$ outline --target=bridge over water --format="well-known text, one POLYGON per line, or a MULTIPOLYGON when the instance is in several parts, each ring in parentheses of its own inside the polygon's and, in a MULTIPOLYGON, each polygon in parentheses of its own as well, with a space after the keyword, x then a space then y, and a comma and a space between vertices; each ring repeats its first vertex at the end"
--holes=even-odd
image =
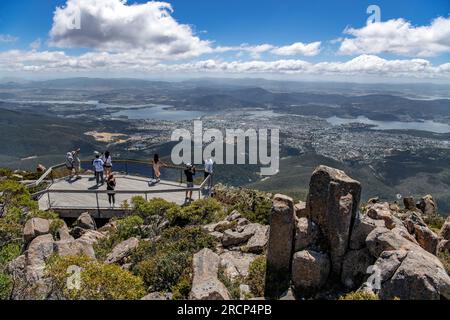
MULTIPOLYGON (((108 201, 108 192, 105 184, 97 187, 94 174, 82 174, 80 179, 69 179, 68 172, 63 164, 51 167, 36 181, 28 186, 33 187, 46 185, 45 189, 32 195, 37 199, 41 210, 52 210, 56 212, 63 218, 75 218, 84 212, 88 212, 95 218, 109 218, 126 214, 131 210, 125 204, 131 205, 131 199, 136 196, 141 196, 145 199, 161 198, 179 205, 185 204, 186 190, 193 190, 193 201, 209 196, 213 182, 209 178, 191 188, 187 188, 183 178, 183 167, 171 166, 163 168, 163 177, 167 171, 169 177, 176 177, 180 179, 164 180, 156 184, 149 183, 153 175, 150 164, 132 160, 120 160, 115 162, 121 163, 122 172, 114 172, 117 184, 115 192, 116 206, 111 208, 108 201), (141 167, 137 169, 139 173, 131 173, 129 170, 132 166, 136 167, 140 162, 141 167), (148 170, 149 176, 145 177, 139 174, 148 170)), ((202 170, 197 171, 203 175, 202 170)), ((83 167, 87 166, 85 161, 83 167)))

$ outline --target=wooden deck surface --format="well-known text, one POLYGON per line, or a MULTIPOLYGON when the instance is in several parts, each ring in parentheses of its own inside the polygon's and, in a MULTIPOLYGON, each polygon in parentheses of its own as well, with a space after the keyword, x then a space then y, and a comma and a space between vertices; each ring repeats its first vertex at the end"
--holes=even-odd
MULTIPOLYGON (((49 188, 50 192, 41 196, 39 200, 39 206, 41 210, 56 209, 88 209, 97 208, 97 199, 95 193, 59 193, 51 192, 51 190, 81 190, 86 191, 91 190, 106 190, 106 184, 102 185, 97 188, 94 177, 83 175, 80 179, 72 182, 65 179, 56 180, 49 188)), ((162 181, 155 185, 149 185, 149 179, 134 176, 116 175, 116 181, 117 185, 116 190, 136 190, 136 193, 130 194, 116 194, 116 209, 120 208, 125 199, 130 203, 132 197, 141 195, 146 198, 142 191, 158 190, 158 193, 152 193, 147 195, 147 199, 160 198, 181 205, 185 202, 185 191, 173 192, 166 192, 175 189, 186 188, 186 184, 182 184, 174 182, 162 181)), ((98 194, 98 200, 100 209, 109 209, 108 194, 98 194)), ((193 200, 197 200, 200 196, 198 191, 193 191, 193 200)), ((198 188, 198 186, 193 187, 198 188)))

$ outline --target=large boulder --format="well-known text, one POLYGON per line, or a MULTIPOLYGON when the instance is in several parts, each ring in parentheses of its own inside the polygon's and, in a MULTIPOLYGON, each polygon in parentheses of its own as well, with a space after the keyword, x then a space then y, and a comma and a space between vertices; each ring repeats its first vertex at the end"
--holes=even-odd
POLYGON ((243 278, 247 277, 250 265, 256 257, 256 255, 244 253, 236 251, 226 251, 220 255, 220 265, 223 269, 228 278, 233 280, 239 278, 243 278))
POLYGON ((230 229, 228 229, 223 233, 222 242, 223 247, 227 247, 236 246, 240 245, 248 241, 254 234, 254 230, 247 229, 240 232, 234 231, 230 229))
POLYGON ((413 211, 417 210, 416 203, 414 197, 410 196, 403 198, 403 203, 406 210, 409 210, 413 211))
POLYGON ((293 199, 284 195, 276 194, 273 200, 273 203, 270 220, 270 227, 267 260, 265 296, 271 298, 278 298, 288 289, 290 280, 290 268, 293 254, 295 218, 294 205, 293 199))
POLYGON ((395 228, 397 225, 401 225, 402 223, 400 220, 394 217, 391 211, 389 203, 385 202, 386 203, 377 203, 369 207, 367 212, 367 216, 375 220, 383 220, 386 228, 391 229, 395 228))
POLYGON ((437 247, 437 253, 449 253, 450 255, 450 240, 445 240, 445 239, 440 241, 437 247))
POLYGON ((318 239, 319 235, 319 231, 317 225, 308 218, 306 217, 296 218, 295 237, 295 241, 294 250, 295 252, 304 250, 312 246, 318 239))
POLYGON ((415 228, 414 233, 416 237, 416 239, 420 246, 427 251, 433 254, 436 254, 438 244, 439 244, 440 240, 439 236, 426 226, 415 225, 415 228))
POLYGON ((445 240, 450 240, 450 217, 447 217, 447 218, 439 233, 440 236, 445 240))
POLYGON ((436 203, 431 195, 426 195, 420 199, 417 205, 417 206, 425 215, 430 216, 436 216, 438 213, 438 211, 436 203))
POLYGON ((45 264, 48 259, 54 252, 54 241, 52 235, 48 234, 39 236, 32 240, 25 254, 26 260, 26 277, 28 282, 32 283, 40 281, 44 276, 45 264))
POLYGON ((364 281, 367 276, 367 268, 375 262, 375 258, 372 256, 367 248, 362 248, 364 249, 348 251, 344 258, 342 270, 341 281, 344 285, 350 289, 355 289, 364 281))
POLYGON ((382 252, 387 251, 392 251, 404 249, 407 250, 418 246, 417 244, 405 238, 406 235, 402 233, 402 230, 397 228, 390 230, 384 227, 377 227, 369 234, 366 240, 366 244, 369 251, 375 258, 378 258, 382 252))
POLYGON ((33 218, 29 220, 28 220, 25 225, 23 231, 24 238, 26 242, 29 242, 38 236, 48 234, 50 231, 50 224, 51 224, 50 220, 39 218, 33 218))
POLYGON ((120 243, 114 247, 112 251, 106 258, 105 262, 108 263, 118 263, 122 262, 125 258, 129 256, 134 249, 138 247, 139 243, 138 239, 134 237, 132 237, 120 243))
POLYGON ((308 250, 303 250, 305 251, 296 252, 293 257, 292 266, 292 282, 297 293, 302 296, 308 296, 324 286, 328 278, 330 271, 330 261, 327 254, 308 250))
POLYGON ((85 212, 80 215, 76 221, 75 220, 74 226, 78 227, 82 229, 89 230, 94 230, 96 229, 96 225, 94 220, 88 212, 85 212))
POLYGON ((420 246, 432 254, 436 254, 437 247, 440 241, 440 237, 430 229, 419 214, 415 212, 408 212, 403 222, 407 230, 410 234, 414 235, 417 242, 420 246))
POLYGON ((379 273, 378 285, 380 286, 379 291, 380 298, 385 299, 390 299, 399 298, 402 300, 436 300, 441 298, 450 299, 450 278, 438 258, 417 246, 411 250, 384 251, 375 264, 374 270, 379 273))
POLYGON ((95 252, 93 248, 92 244, 88 243, 84 241, 80 241, 80 239, 74 240, 62 240, 54 242, 54 247, 55 253, 62 257, 69 256, 74 256, 83 255, 95 260, 95 252))
POLYGON ((355 221, 352 231, 349 246, 350 250, 358 250, 366 247, 366 238, 375 228, 380 227, 386 226, 383 220, 375 220, 366 215, 359 215, 355 221))
POLYGON ((265 226, 257 224, 255 224, 255 230, 253 235, 248 241, 246 245, 241 248, 242 251, 258 254, 262 253, 267 247, 267 245, 269 237, 269 226, 265 226))
POLYGON ((314 172, 311 178, 309 192, 307 202, 307 211, 312 221, 318 225, 323 235, 325 248, 330 251, 332 271, 334 277, 339 278, 342 266, 342 261, 349 244, 349 240, 351 227, 356 218, 361 194, 361 184, 348 176, 343 171, 324 166, 319 166, 314 172))
POLYGON ((299 203, 295 204, 294 209, 295 210, 295 214, 297 218, 308 217, 307 207, 306 206, 306 202, 300 201, 299 203))
POLYGON ((218 280, 218 272, 220 261, 220 257, 210 249, 204 249, 194 255, 193 260, 193 277, 192 288, 189 296, 191 300, 231 300, 230 295, 223 283, 218 280))

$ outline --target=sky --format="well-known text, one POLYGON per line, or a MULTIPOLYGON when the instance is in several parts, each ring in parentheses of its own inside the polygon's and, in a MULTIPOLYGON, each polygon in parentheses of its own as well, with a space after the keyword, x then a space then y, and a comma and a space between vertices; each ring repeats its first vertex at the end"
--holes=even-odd
POLYGON ((450 0, 406 0, 386 1, 344 0, 340 1, 262 0, 177 0, 156 2, 143 0, 135 1, 113 0, 23 0, 19 1, 1 0, 0 5, 0 77, 50 78, 76 76, 163 78, 219 76, 224 77, 261 77, 281 79, 356 81, 397 82, 435 82, 450 83, 450 0))

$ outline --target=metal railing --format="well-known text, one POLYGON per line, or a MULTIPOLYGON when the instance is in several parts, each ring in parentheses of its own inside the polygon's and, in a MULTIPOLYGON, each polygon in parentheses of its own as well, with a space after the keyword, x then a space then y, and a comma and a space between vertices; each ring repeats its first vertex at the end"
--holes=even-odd
MULTIPOLYGON (((143 195, 147 201, 151 194, 173 193, 186 192, 188 191, 199 192, 199 200, 202 196, 202 192, 207 191, 204 196, 210 196, 213 185, 213 175, 209 175, 206 179, 204 179, 200 186, 191 188, 186 187, 182 187, 171 189, 134 190, 64 190, 50 189, 50 185, 44 190, 32 194, 32 198, 39 199, 46 195, 48 202, 48 209, 50 210, 57 207, 60 208, 60 206, 53 206, 51 200, 51 194, 82 194, 95 195, 96 203, 95 207, 87 208, 82 209, 95 209, 99 212, 107 207, 102 207, 100 204, 99 196, 113 193, 116 195, 143 195)), ((27 185, 30 188, 39 186, 49 178, 53 184, 55 180, 54 177, 54 172, 59 169, 65 168, 65 164, 59 164, 49 168, 39 179, 27 185)), ((151 163, 139 160, 116 160, 115 163, 121 163, 125 164, 125 174, 129 175, 128 164, 133 163, 143 164, 152 167, 151 163)), ((185 167, 170 165, 165 165, 161 168, 172 170, 180 170, 180 184, 183 183, 183 179, 185 167)), ((204 169, 198 169, 197 172, 204 172, 204 169)), ((61 177, 61 179, 67 178, 68 175, 61 177)), ((81 161, 84 163, 89 163, 89 161, 81 161)), ((66 208, 71 208, 78 209, 74 207, 63 207, 66 208)))

